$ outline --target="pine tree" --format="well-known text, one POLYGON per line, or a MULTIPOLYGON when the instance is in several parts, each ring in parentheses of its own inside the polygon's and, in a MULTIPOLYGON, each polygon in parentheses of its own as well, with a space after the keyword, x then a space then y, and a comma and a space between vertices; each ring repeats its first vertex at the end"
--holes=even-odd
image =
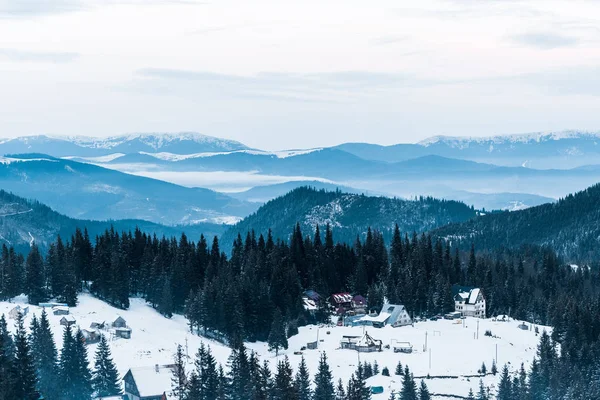
POLYGON ((381 372, 383 376, 388 376, 389 378, 390 374, 389 369, 386 367, 388 366, 384 367, 383 366, 382 372, 381 372))
POLYGON ((45 399, 55 399, 58 395, 58 376, 57 372, 58 364, 58 355, 52 332, 50 328, 50 324, 45 309, 43 309, 41 315, 37 329, 32 334, 31 339, 34 358, 38 379, 38 387, 41 394, 45 399))
POLYGON ((121 387, 119 381, 118 371, 112 359, 110 348, 105 336, 102 335, 95 354, 95 365, 92 378, 92 386, 96 396, 112 396, 121 394, 121 387))
MULTIPOLYGON (((11 392, 13 388, 12 374, 13 366, 13 354, 8 353, 13 349, 6 342, 9 337, 9 334, 4 335, 0 330, 0 377, 3 377, 0 380, 0 400, 8 400, 12 398, 11 392)), ((4 319, 4 315, 2 315, 2 320, 4 319)))
POLYGON ((182 346, 178 344, 176 352, 174 356, 174 361, 173 376, 171 380, 172 384, 172 391, 176 399, 181 400, 185 400, 187 381, 187 377, 185 367, 185 357, 182 346))
POLYGON ((375 360, 373 364, 372 371, 373 375, 378 375, 379 373, 379 366, 377 362, 377 360, 375 360))
POLYGON ((479 384, 479 388, 476 400, 488 400, 488 397, 482 380, 480 378, 479 384))
POLYGON ((494 359, 492 363, 491 372, 494 376, 496 375, 498 371, 497 372, 497 367, 495 359, 494 359))
POLYGON ((26 260, 26 293, 28 296, 29 303, 36 305, 46 299, 45 285, 44 281, 43 264, 43 260, 39 252, 37 245, 33 243, 26 260))
POLYGON ((24 325, 23 315, 19 312, 16 321, 16 330, 14 338, 15 350, 15 355, 11 371, 11 379, 13 386, 11 393, 14 399, 25 400, 38 400, 40 396, 36 389, 37 384, 37 380, 34 362, 24 325))
POLYGON ((192 371, 189 378, 186 389, 185 396, 185 400, 201 400, 203 399, 200 379, 196 371, 192 371))
POLYGON ((217 400, 229 400, 230 398, 229 394, 230 390, 229 383, 224 371, 222 365, 219 365, 218 374, 219 385, 218 386, 218 393, 217 400))
POLYGON ((272 395, 273 400, 297 400, 297 396, 293 384, 292 370, 290 366, 287 356, 283 360, 278 363, 277 372, 274 379, 273 396, 272 395))
POLYGON ((287 339, 281 311, 277 308, 274 313, 268 340, 269 351, 275 350, 276 356, 278 356, 278 352, 280 348, 287 349, 288 347, 288 343, 287 339))
POLYGON ((92 374, 90 370, 87 352, 85 345, 85 339, 81 330, 79 328, 75 334, 73 344, 74 357, 73 355, 76 378, 76 392, 79 397, 87 399, 93 394, 92 383, 92 374))
POLYGON ((481 366, 480 370, 479 370, 481 375, 486 375, 487 373, 487 368, 485 364, 485 362, 483 362, 481 366))
POLYGON ((398 361, 398 363, 396 367, 395 374, 396 375, 400 376, 404 375, 404 370, 401 361, 398 361))
POLYGON ((412 375, 410 371, 408 366, 406 365, 402 382, 402 389, 400 395, 401 400, 418 400, 417 391, 417 387, 412 375))
POLYGON ((312 393, 310 385, 310 378, 309 373, 304 357, 302 356, 295 378, 294 384, 297 394, 298 400, 310 400, 312 397, 312 393))
POLYGON ((340 378, 336 387, 335 398, 335 400, 346 400, 346 395, 343 382, 341 378, 340 378))
POLYGON ((173 314, 173 298, 171 290, 171 283, 169 279, 164 279, 163 284, 159 305, 158 309, 161 314, 168 318, 171 318, 173 314))
POLYGON ((472 389, 470 387, 468 395, 467 400, 475 400, 474 394, 472 389))
POLYGON ((511 379, 509 373, 508 367, 506 364, 503 368, 502 374, 498 385, 498 389, 497 400, 512 400, 512 384, 511 379))
POLYGON ((314 400, 335 400, 335 392, 332 373, 329 366, 326 353, 322 352, 319 363, 318 370, 315 376, 315 389, 313 397, 314 400))
POLYGON ((428 389, 426 384, 425 384, 424 380, 421 380, 421 382, 419 390, 419 400, 431 400, 431 396, 428 389))

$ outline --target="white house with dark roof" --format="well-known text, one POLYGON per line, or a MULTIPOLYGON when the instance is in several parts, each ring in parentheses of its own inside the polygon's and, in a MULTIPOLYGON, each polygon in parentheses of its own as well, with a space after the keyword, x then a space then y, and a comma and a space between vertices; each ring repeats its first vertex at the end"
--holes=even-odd
POLYGON ((462 316, 467 316, 481 318, 486 318, 486 303, 483 291, 479 288, 460 288, 454 296, 455 306, 455 311, 460 312, 462 316))

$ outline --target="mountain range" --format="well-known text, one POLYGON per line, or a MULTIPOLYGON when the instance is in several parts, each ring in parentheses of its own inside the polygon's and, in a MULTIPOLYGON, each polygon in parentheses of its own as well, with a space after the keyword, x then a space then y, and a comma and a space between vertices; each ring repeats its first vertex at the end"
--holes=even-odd
POLYGON ((256 204, 235 199, 224 194, 201 188, 189 188, 158 180, 132 175, 90 164, 61 159, 41 154, 27 154, 1 158, 0 166, 0 188, 26 198, 35 199, 72 218, 101 220, 140 219, 167 225, 207 223, 232 223, 241 219, 256 209, 256 204))

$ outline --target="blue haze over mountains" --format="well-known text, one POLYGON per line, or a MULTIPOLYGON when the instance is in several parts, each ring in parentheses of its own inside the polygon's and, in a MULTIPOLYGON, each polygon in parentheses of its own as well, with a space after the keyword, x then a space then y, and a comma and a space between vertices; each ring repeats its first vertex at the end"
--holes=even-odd
MULTIPOLYGON (((168 226, 204 224, 232 224, 255 212, 261 204, 302 186, 375 196, 410 198, 423 195, 462 201, 481 210, 505 209, 515 210, 550 202, 600 181, 600 135, 592 133, 568 131, 564 132, 476 138, 435 137, 418 143, 384 146, 362 143, 349 143, 327 148, 291 150, 276 152, 250 148, 242 143, 193 133, 161 134, 134 134, 103 138, 35 136, 0 141, 0 153, 5 155, 0 170, 0 188, 28 199, 36 200, 71 218, 102 220, 139 219, 168 226), (224 192, 218 192, 205 174, 241 173, 242 179, 224 192), (196 178, 182 186, 177 179, 184 173, 196 178), (244 175, 252 178, 245 182, 244 175)), ((226 174, 220 186, 228 186, 226 174)))

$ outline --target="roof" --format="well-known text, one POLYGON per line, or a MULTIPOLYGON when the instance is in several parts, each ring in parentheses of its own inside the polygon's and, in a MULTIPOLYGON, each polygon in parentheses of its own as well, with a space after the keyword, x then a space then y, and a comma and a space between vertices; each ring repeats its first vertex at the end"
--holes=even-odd
POLYGON ((114 322, 120 319, 124 321, 126 321, 122 316, 118 315, 117 315, 111 320, 114 322))
POLYGON ((314 311, 318 309, 317 305, 316 305, 315 301, 309 298, 303 298, 303 305, 305 310, 310 311, 314 311))
POLYGON ((62 321, 63 319, 67 321, 68 322, 74 322, 77 320, 71 315, 66 315, 62 317, 61 320, 62 321))
POLYGON ((123 327, 122 327, 115 328, 115 331, 120 331, 124 332, 125 331, 130 332, 133 330, 130 328, 123 327))
POLYGON ((321 296, 315 291, 313 290, 306 290, 304 293, 305 296, 310 299, 314 301, 319 301, 321 296))
POLYGON ((391 315, 392 314, 386 312, 382 312, 377 316, 371 316, 367 315, 361 318, 359 321, 378 322, 385 322, 391 315))
POLYGON ((357 346, 378 346, 382 344, 382 340, 375 339, 372 337, 367 333, 365 333, 363 337, 357 342, 357 346))
POLYGON ((470 303, 468 304, 474 304, 477 300, 478 297, 480 293, 480 289, 478 288, 474 288, 476 289, 471 290, 468 302, 470 303))
POLYGON ((142 397, 149 396, 158 396, 170 391, 171 387, 171 379, 173 375, 171 368, 163 366, 156 367, 154 366, 149 366, 150 367, 131 368, 128 373, 131 373, 137 387, 139 393, 142 397))
POLYGON ((52 307, 53 311, 67 311, 67 312, 69 311, 69 307, 67 306, 54 306, 52 307))
POLYGON ((331 296, 335 303, 350 303, 352 300, 352 296, 348 293, 339 293, 335 294, 332 294, 331 296))
POLYGON ((463 286, 456 284, 454 285, 453 285, 451 289, 452 291, 452 296, 455 297, 456 297, 457 294, 464 292, 469 292, 475 287, 467 286, 463 286))

